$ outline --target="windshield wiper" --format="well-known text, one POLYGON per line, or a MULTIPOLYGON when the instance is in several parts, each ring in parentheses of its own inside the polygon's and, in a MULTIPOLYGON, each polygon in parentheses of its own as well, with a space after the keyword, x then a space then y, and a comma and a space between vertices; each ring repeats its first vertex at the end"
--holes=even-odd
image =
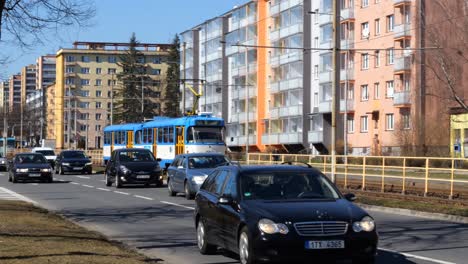
POLYGON ((306 191, 308 192, 303 192, 298 195, 297 198, 327 198, 323 196, 324 195, 318 194, 317 193, 310 191, 306 191))

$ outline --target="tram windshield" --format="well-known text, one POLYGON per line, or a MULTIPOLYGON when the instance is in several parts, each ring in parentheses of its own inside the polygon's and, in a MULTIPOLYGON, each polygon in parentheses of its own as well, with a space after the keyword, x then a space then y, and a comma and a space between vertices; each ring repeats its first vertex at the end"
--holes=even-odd
POLYGON ((223 128, 221 127, 190 127, 188 132, 187 139, 189 143, 222 143, 224 142, 223 137, 223 128))

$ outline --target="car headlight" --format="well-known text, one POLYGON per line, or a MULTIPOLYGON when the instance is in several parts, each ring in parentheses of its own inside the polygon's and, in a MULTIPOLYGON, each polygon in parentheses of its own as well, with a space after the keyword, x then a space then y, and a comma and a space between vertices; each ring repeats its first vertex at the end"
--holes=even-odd
POLYGON ((40 172, 51 172, 51 169, 49 168, 45 168, 40 170, 42 171, 40 172))
POLYGON ((89 166, 90 166, 94 163, 91 162, 89 162, 84 165, 89 166))
POLYGON ((265 233, 270 234, 280 233, 283 234, 288 234, 289 230, 287 226, 285 224, 279 223, 275 223, 271 220, 267 219, 261 219, 258 223, 259 230, 265 233))
POLYGON ((192 179, 192 181, 198 185, 204 184, 203 183, 205 180, 207 176, 193 176, 192 179))
POLYGON ((28 172, 28 169, 26 168, 24 169, 16 169, 16 172, 22 172, 20 173, 27 172, 28 172))
POLYGON ((3 164, 6 162, 3 160, 0 161, 2 165, 3 164))
POLYGON ((370 232, 374 230, 375 228, 375 223, 373 219, 369 216, 365 216, 361 221, 355 222, 353 224, 353 230, 356 232, 362 232, 360 231, 370 232))
POLYGON ((66 166, 70 166, 70 163, 62 163, 62 165, 66 166))
POLYGON ((122 173, 126 174, 131 172, 128 168, 122 165, 121 164, 119 168, 122 173))

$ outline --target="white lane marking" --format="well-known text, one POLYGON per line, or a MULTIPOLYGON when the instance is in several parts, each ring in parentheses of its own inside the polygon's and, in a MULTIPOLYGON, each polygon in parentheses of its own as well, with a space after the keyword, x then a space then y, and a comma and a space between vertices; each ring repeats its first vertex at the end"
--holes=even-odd
POLYGON ((32 185, 36 186, 40 184, 36 183, 32 183, 31 185, 32 185))
POLYGON ((186 206, 178 204, 165 201, 160 201, 161 203, 175 206, 180 207, 187 209, 193 210, 196 208, 192 207, 186 206))
POLYGON ((2 187, 0 187, 0 192, 6 193, 11 195, 12 197, 9 198, 13 198, 13 197, 18 199, 21 200, 32 203, 36 205, 38 204, 37 202, 30 199, 24 196, 10 190, 2 187))
POLYGON ((106 191, 111 191, 109 189, 101 188, 96 188, 99 190, 106 191))
POLYGON ((155 200, 152 198, 146 197, 144 196, 134 195, 134 197, 139 198, 145 199, 148 200, 155 200))
POLYGON ((90 179, 90 177, 82 176, 76 176, 76 177, 84 179, 90 179))
POLYGON ((418 259, 435 263, 444 264, 455 264, 457 263, 445 261, 427 257, 420 256, 402 252, 392 250, 383 248, 378 248, 379 250, 386 251, 391 253, 400 254, 406 257, 418 259))
POLYGON ((82 185, 82 186, 90 188, 96 188, 94 186, 86 185, 82 185))
POLYGON ((117 191, 112 191, 115 193, 127 195, 129 195, 131 194, 123 192, 117 191))
POLYGON ((81 185, 79 183, 75 182, 69 182, 72 184, 77 185, 81 185))

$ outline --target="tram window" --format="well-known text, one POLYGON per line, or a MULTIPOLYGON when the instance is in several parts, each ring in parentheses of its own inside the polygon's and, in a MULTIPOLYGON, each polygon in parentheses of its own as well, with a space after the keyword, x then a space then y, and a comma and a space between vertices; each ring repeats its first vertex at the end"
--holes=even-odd
POLYGON ((148 135, 148 143, 152 143, 153 141, 153 133, 152 129, 147 129, 148 135))
POLYGON ((159 128, 158 131, 158 143, 162 143, 163 141, 163 136, 164 130, 161 128, 159 128))
POLYGON ((167 142, 171 143, 174 143, 174 127, 170 127, 168 130, 168 135, 169 141, 167 142))
POLYGON ((114 132, 114 144, 119 144, 119 140, 120 132, 114 132))
POLYGON ((135 140, 136 144, 141 144, 142 142, 142 137, 141 139, 142 133, 142 132, 143 131, 139 130, 135 132, 135 140))

